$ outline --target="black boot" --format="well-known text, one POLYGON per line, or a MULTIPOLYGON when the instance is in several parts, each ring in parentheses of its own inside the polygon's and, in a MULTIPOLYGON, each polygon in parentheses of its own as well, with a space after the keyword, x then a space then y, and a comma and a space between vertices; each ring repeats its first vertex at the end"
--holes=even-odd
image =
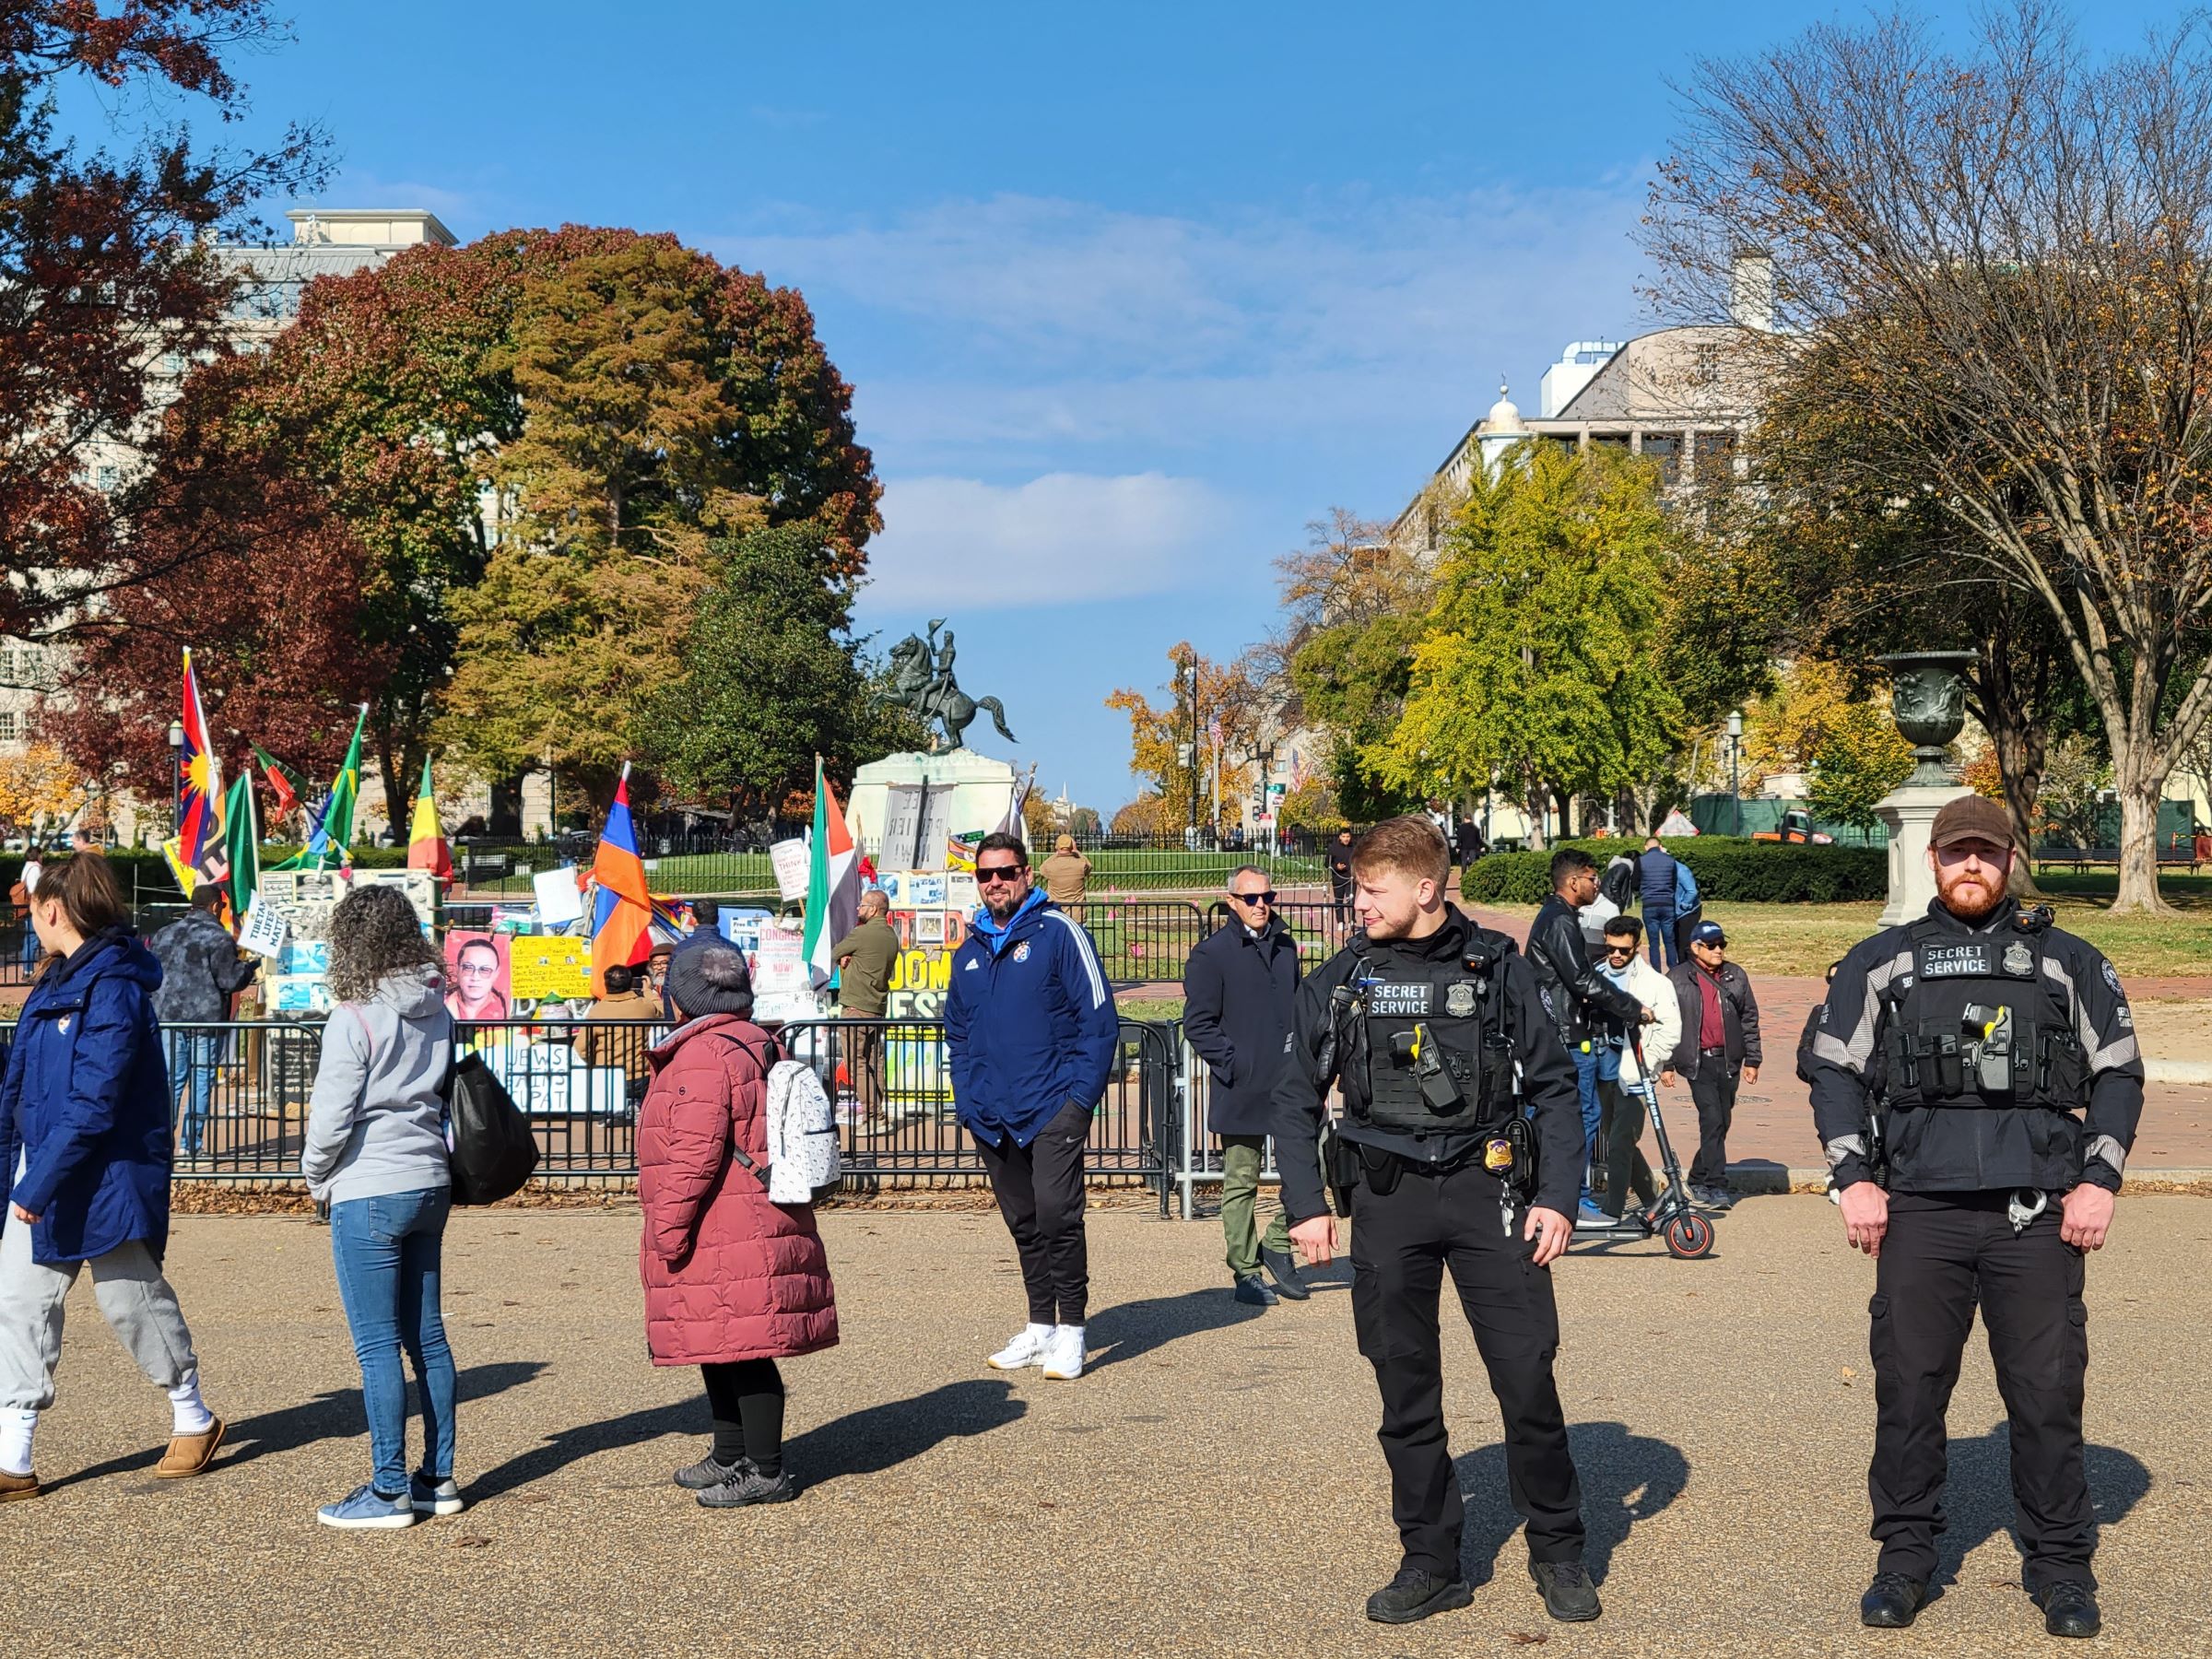
POLYGON ((1371 1620, 1394 1624, 1409 1623, 1441 1612, 1467 1606, 1472 1599, 1472 1590, 1462 1579, 1438 1579, 1420 1568, 1403 1568, 1390 1583, 1370 1596, 1365 1609, 1371 1620))
POLYGON ((2099 1634, 2102 1624, 2092 1587, 2084 1581, 2065 1580, 2053 1583, 2034 1598, 2045 1613, 2046 1631, 2053 1636, 2069 1638, 2090 1638, 2099 1634))
POLYGON ((1282 1298, 1298 1300, 1309 1300, 1312 1291, 1301 1282, 1295 1259, 1290 1253, 1263 1248, 1260 1253, 1276 1290, 1282 1298))
POLYGON ((1900 1573, 1877 1572, 1861 1603, 1861 1622, 1868 1628, 1910 1628, 1927 1597, 1927 1585, 1900 1573))
POLYGON ((1277 1299, 1257 1274, 1239 1275, 1233 1285, 1233 1298, 1239 1303, 1262 1307, 1274 1306, 1277 1299))
POLYGON ((1574 1560, 1559 1562, 1530 1562, 1530 1572, 1541 1592, 1547 1614, 1557 1621, 1580 1622, 1596 1619, 1603 1610, 1598 1597, 1583 1562, 1574 1560))

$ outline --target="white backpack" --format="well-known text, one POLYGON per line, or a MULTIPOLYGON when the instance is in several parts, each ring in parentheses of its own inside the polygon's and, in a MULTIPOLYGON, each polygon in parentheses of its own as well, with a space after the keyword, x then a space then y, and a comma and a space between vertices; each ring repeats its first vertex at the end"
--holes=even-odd
POLYGON ((776 1063, 770 1071, 767 1087, 768 1197, 772 1204, 796 1206, 812 1204, 841 1182, 841 1167, 837 1126, 830 1100, 811 1065, 786 1058, 776 1063))

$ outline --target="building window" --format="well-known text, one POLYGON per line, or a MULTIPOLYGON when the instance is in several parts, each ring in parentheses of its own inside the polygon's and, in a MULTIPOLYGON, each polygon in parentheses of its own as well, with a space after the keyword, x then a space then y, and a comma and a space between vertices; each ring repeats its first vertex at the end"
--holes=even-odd
POLYGON ((1736 434, 1732 431, 1708 431, 1696 434, 1694 443, 1696 475, 1700 481, 1717 481, 1729 475, 1736 447, 1736 434))
POLYGON ((1646 433, 1641 439, 1641 452, 1645 458, 1657 460, 1663 486, 1670 487, 1679 483, 1681 475, 1681 438, 1677 433, 1646 433))
POLYGON ((119 468, 112 465, 101 465, 95 468, 95 487, 103 493, 112 492, 119 484, 119 468))
POLYGON ((0 711, 0 742, 12 742, 18 737, 18 714, 12 711, 0 711))

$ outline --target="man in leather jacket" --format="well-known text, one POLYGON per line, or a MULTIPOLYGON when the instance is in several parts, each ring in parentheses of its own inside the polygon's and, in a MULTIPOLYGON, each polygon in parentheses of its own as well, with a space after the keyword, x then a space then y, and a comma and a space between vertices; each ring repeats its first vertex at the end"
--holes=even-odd
POLYGON ((1595 1030, 1605 1020, 1630 1026, 1653 1020, 1655 1013, 1611 983, 1595 967, 1576 913, 1597 898, 1599 883, 1594 860, 1581 849, 1564 848, 1555 854, 1549 866, 1554 895, 1541 907, 1529 931, 1526 955, 1552 1022, 1575 1065, 1585 1146, 1578 1219, 1597 1226, 1607 1219, 1595 1205, 1586 1174, 1601 1118, 1595 1030))
POLYGON ((1814 1117, 1834 1179, 1849 1242, 1877 1260, 1869 1314, 1877 1423, 1868 1483, 1880 1556, 1860 1615, 1868 1627, 1909 1627, 1927 1597, 1942 1524, 1947 1411, 1978 1308, 2006 1411, 2024 1583, 2054 1636, 2090 1638, 2101 1628, 2091 1569, 2096 1521, 2085 1476, 2082 1416, 2087 1362, 2086 1254, 2103 1246, 2143 1105, 2144 1070, 2128 1003, 2114 968, 2088 943, 2053 927, 2047 909, 2021 912, 2006 892, 2014 849, 2010 817, 2001 803, 1967 794, 1936 815, 1928 856, 1938 890, 1925 915, 1862 942, 1838 966, 1806 1057, 1814 1117))

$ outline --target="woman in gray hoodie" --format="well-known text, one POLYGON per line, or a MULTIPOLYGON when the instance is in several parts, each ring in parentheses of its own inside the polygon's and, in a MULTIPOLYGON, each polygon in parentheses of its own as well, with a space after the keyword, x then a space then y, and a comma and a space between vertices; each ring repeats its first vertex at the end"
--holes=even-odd
POLYGON ((362 1375, 373 1466, 371 1481, 317 1512, 322 1524, 343 1528, 403 1528, 422 1515, 457 1513, 463 1505, 453 1480, 455 1371, 440 1309, 441 1256, 451 1184, 441 1090, 453 1059, 453 1039, 442 960, 400 889, 368 886, 347 896, 331 913, 328 982, 336 1004, 325 1024, 300 1165, 312 1194, 329 1205, 335 1275, 362 1375), (404 1350, 414 1370, 422 1407, 424 1456, 417 1471, 406 1468, 404 1350))

